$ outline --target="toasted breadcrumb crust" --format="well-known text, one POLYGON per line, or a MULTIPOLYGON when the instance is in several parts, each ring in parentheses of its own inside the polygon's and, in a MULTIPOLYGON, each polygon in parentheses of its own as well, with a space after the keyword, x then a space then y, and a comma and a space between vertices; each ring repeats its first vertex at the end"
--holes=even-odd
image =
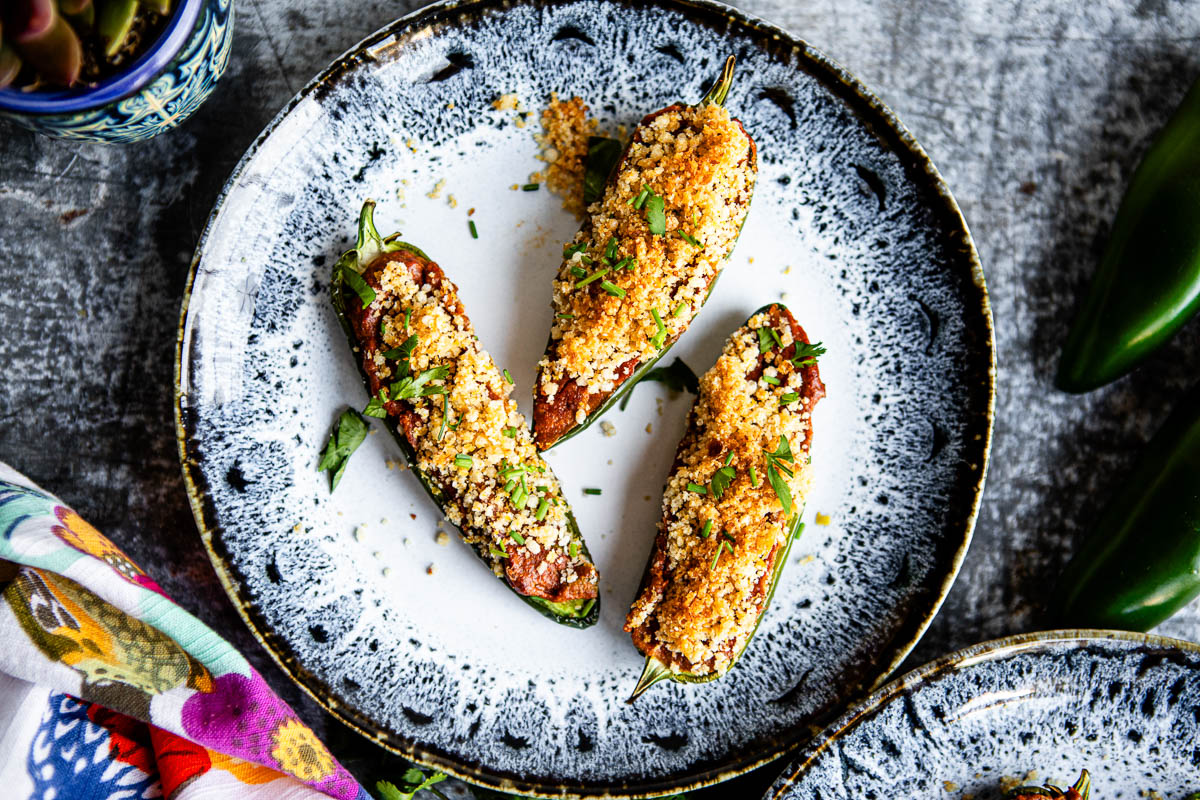
POLYGON ((777 308, 757 314, 729 338, 715 366, 705 374, 665 490, 658 538, 648 573, 624 625, 642 652, 655 656, 674 672, 700 676, 724 673, 751 638, 770 591, 775 559, 784 549, 791 521, 802 509, 811 484, 811 410, 824 393, 815 365, 796 367, 790 360, 795 340, 788 313, 777 308), (765 453, 777 450, 781 436, 790 444, 792 477, 780 472, 791 493, 792 507, 788 515, 767 477, 769 463, 765 453), (782 343, 765 354, 760 353, 759 327, 774 327, 782 343), (735 472, 722 494, 713 490, 714 474, 727 465, 735 472), (704 486, 704 494, 687 488, 704 486), (777 386, 763 378, 778 379, 777 386))
POLYGON ((542 133, 534 136, 541 148, 540 159, 549 165, 540 173, 548 189, 561 197, 563 208, 582 219, 584 215, 583 188, 589 137, 595 134, 597 121, 587 117, 588 108, 579 96, 563 101, 553 92, 550 102, 541 115, 542 133))
POLYGON ((446 393, 409 400, 418 421, 405 432, 416 453, 418 468, 444 493, 443 506, 447 519, 461 529, 467 542, 477 546, 497 576, 504 578, 514 559, 526 565, 531 560, 516 551, 526 549, 539 571, 561 570, 560 584, 589 583, 591 588, 574 587, 565 593, 574 596, 595 596, 596 571, 579 546, 571 549, 572 535, 560 484, 535 448, 530 431, 511 396, 512 388, 478 341, 469 318, 463 313, 454 284, 448 280, 418 285, 405 261, 389 261, 379 274, 383 348, 368 354, 381 381, 393 375, 395 363, 382 354, 416 334, 418 340, 409 357, 409 375, 445 365, 450 370, 441 384, 446 393), (514 488, 523 485, 528 494, 520 508, 514 507, 514 488), (543 499, 547 501, 541 520, 536 517, 543 499), (443 410, 449 410, 443 428, 443 410))
MULTIPOLYGON (((554 283, 553 305, 555 313, 550 349, 540 362, 536 391, 551 406, 559 389, 568 382, 578 382, 592 395, 610 396, 632 371, 628 366, 650 360, 688 327, 732 250, 749 206, 756 175, 755 147, 739 123, 723 107, 708 105, 699 107, 672 106, 643 120, 601 199, 589 207, 587 220, 570 245, 584 247, 564 260, 554 283), (644 207, 634 208, 634 201, 646 186, 664 199, 666 235, 651 234, 644 207), (589 277, 608 264, 603 280, 619 291, 608 290, 598 278, 580 287, 581 273, 589 277), (666 330, 664 343, 658 346, 652 341, 660 329, 652 312, 656 312, 666 330), (616 239, 615 258, 603 258, 612 239, 616 239), (612 268, 627 257, 634 260, 627 269, 612 268), (691 236, 698 244, 687 241, 681 234, 691 236)), ((589 411, 586 403, 573 410, 576 423, 582 423, 589 411)))

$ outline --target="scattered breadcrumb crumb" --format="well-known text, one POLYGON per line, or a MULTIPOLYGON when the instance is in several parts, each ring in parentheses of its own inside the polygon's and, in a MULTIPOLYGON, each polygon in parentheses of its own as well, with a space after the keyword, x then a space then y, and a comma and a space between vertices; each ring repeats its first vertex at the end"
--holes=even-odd
POLYGON ((822 512, 818 512, 815 517, 815 521, 817 525, 826 526, 830 524, 831 520, 831 516, 822 512))
POLYGON ((446 183, 445 179, 439 179, 430 192, 425 195, 431 199, 437 199, 440 197, 441 193, 444 188, 446 183))
POLYGON ((589 137, 594 134, 598 122, 587 117, 588 108, 578 96, 562 102, 556 94, 551 94, 551 101, 540 117, 544 133, 534 136, 541 148, 539 159, 548 165, 543 172, 547 188, 563 199, 563 207, 580 218, 584 216, 583 185, 589 137))
POLYGON ((789 274, 791 271, 791 266, 789 265, 790 266, 785 266, 782 271, 782 274, 789 274))
POLYGON ((507 110, 517 110, 519 107, 519 97, 514 93, 507 93, 500 96, 492 103, 492 107, 496 110, 502 111, 507 110))
POLYGON ((363 526, 357 526, 354 531, 354 538, 361 543, 364 539, 364 535, 363 526))
POLYGON ((294 526, 292 530, 293 530, 293 532, 297 533, 301 532, 302 528, 302 527, 301 523, 297 522, 294 526))
POLYGON ((435 573, 436 569, 436 565, 434 563, 430 563, 426 569, 426 574, 431 576, 435 573))
POLYGON ((611 437, 615 435, 616 431, 615 425, 608 421, 601 421, 601 428, 602 432, 605 437, 611 437))
POLYGON ((455 103, 456 102, 452 101, 447 104, 446 108, 449 110, 453 110, 455 107, 455 103))
POLYGON ((520 189, 520 185, 515 183, 510 186, 510 190, 511 190, 515 191, 520 189))
POLYGON ((648 422, 645 428, 645 432, 650 435, 652 432, 652 424, 648 422))
POLYGON ((414 139, 409 138, 405 140, 405 144, 414 154, 417 150, 416 144, 414 139))
POLYGON ((444 531, 438 531, 435 537, 435 540, 438 545, 446 546, 449 543, 450 539, 449 535, 444 531))
POLYGON ((805 564, 810 563, 815 560, 815 555, 811 553, 804 555, 798 559, 797 564, 805 564))
POLYGON ((456 198, 452 193, 447 196, 447 202, 450 208, 456 208, 458 204, 456 198))
POLYGON ((383 578, 390 577, 392 573, 392 567, 384 567, 382 571, 383 578))

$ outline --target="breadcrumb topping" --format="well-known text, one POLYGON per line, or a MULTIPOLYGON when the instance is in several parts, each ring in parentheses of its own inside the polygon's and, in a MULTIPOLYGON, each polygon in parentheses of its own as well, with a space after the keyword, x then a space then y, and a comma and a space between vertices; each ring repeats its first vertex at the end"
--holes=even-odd
MULTIPOLYGON (((591 394, 610 395, 630 373, 621 366, 648 361, 686 330, 731 251, 748 210, 756 174, 754 144, 724 107, 708 105, 699 107, 672 106, 643 120, 603 197, 588 209, 589 217, 567 248, 554 284, 553 304, 555 313, 550 352, 540 361, 537 390, 550 404, 563 384, 575 380, 591 394), (665 233, 654 234, 647 219, 644 187, 663 199, 665 233)), ((585 419, 589 409, 583 404, 574 410, 577 424, 585 419)))
POLYGON ((579 96, 563 101, 554 93, 549 104, 540 117, 544 133, 534 136, 541 148, 540 159, 549 165, 540 173, 548 189, 563 198, 563 208, 582 219, 584 215, 583 188, 589 137, 594 135, 598 122, 587 117, 588 108, 579 96))
POLYGON ((478 549, 498 576, 504 577, 506 560, 517 556, 516 549, 523 549, 537 557, 539 572, 555 567, 563 569, 563 583, 573 583, 583 577, 595 583, 595 571, 572 535, 559 482, 539 454, 524 419, 511 395, 513 388, 480 345, 450 280, 418 285, 407 263, 390 260, 379 273, 383 349, 369 354, 382 381, 393 375, 396 362, 383 354, 417 337, 408 357, 408 377, 444 366, 446 377, 427 382, 445 392, 409 399, 417 422, 405 432, 416 453, 417 466, 445 496, 440 498, 446 517, 463 531, 464 538, 478 549))
POLYGON ((814 369, 797 368, 785 355, 792 353, 793 333, 788 324, 774 326, 780 341, 765 357, 760 353, 759 328, 773 325, 771 313, 759 313, 729 338, 716 364, 701 378, 699 394, 665 491, 656 554, 662 580, 647 580, 631 608, 625 626, 643 651, 651 650, 674 671, 699 675, 724 673, 749 641, 765 605, 777 557, 787 542, 791 520, 801 511, 812 480, 809 455, 811 410, 824 391, 814 369), (766 454, 778 452, 781 436, 789 445, 792 458, 784 464, 793 472, 775 470, 790 491, 791 507, 787 511, 767 476, 771 461, 766 454))

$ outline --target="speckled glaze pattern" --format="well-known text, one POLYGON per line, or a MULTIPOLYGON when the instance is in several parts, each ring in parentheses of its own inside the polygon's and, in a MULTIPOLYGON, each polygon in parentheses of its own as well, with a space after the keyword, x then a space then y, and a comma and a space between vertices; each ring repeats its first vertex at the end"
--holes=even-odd
POLYGON ((1200 646, 1162 637, 1106 631, 1053 631, 1008 638, 973 646, 907 674, 854 707, 807 746, 765 795, 770 800, 956 798, 997 799, 1015 782, 1069 786, 1085 767, 1089 769, 1096 800, 1132 800, 1149 796, 1177 800, 1200 789, 1200 646))
POLYGON ((123 98, 99 107, 71 113, 26 114, 0 110, 0 114, 26 128, 56 138, 85 142, 126 143, 146 140, 176 127, 192 115, 210 95, 227 66, 232 45, 234 12, 233 0, 207 0, 200 12, 193 31, 179 52, 162 72, 141 89, 123 98))
POLYGON ((778 30, 706 2, 444 3, 399 21, 354 48, 298 95, 248 152, 222 195, 197 254, 180 337, 178 406, 181 454, 196 518, 218 573, 252 630, 299 684, 346 722, 389 748, 478 783, 524 793, 645 796, 723 780, 778 756, 894 670, 936 613, 967 549, 986 469, 994 385, 991 321, 981 268, 956 205, 926 156, 885 107, 837 65, 778 30), (642 663, 620 626, 653 541, 661 487, 692 399, 640 388, 626 412, 610 412, 617 436, 594 428, 549 453, 601 571, 604 603, 601 621, 584 632, 553 626, 506 592, 459 543, 433 544, 434 510, 411 478, 384 465, 400 455, 385 435, 368 437, 333 496, 314 464, 340 408, 367 400, 328 301, 328 268, 349 242, 362 198, 379 199, 376 222, 426 250, 457 284, 480 337, 501 366, 511 367, 523 411, 550 321, 550 280, 576 223, 547 192, 512 192, 538 165, 530 125, 490 107, 497 95, 513 91, 535 111, 552 92, 581 95, 609 129, 679 99, 698 98, 730 51, 740 59, 729 107, 757 140, 761 162, 754 206, 735 255, 703 313, 673 352, 701 372, 714 361, 726 336, 755 308, 780 297, 830 353, 821 362, 828 393, 815 420, 814 462, 822 466, 806 515, 809 523, 751 648, 728 677, 708 686, 658 686, 632 706, 624 704, 642 663), (474 208, 480 239, 466 235, 466 208, 474 208), (603 488, 602 498, 582 496, 581 487, 603 488), (833 522, 814 525, 816 510, 833 522))

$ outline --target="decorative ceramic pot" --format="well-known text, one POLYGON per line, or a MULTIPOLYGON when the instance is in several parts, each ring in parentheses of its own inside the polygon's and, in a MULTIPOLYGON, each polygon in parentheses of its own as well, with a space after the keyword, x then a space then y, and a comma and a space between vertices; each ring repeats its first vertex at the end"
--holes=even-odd
POLYGON ((58 138, 82 141, 117 143, 145 140, 176 127, 196 111, 212 91, 227 65, 233 35, 233 0, 182 0, 158 39, 127 70, 88 87, 46 91, 26 91, 11 87, 0 90, 0 115, 34 131, 58 138))

